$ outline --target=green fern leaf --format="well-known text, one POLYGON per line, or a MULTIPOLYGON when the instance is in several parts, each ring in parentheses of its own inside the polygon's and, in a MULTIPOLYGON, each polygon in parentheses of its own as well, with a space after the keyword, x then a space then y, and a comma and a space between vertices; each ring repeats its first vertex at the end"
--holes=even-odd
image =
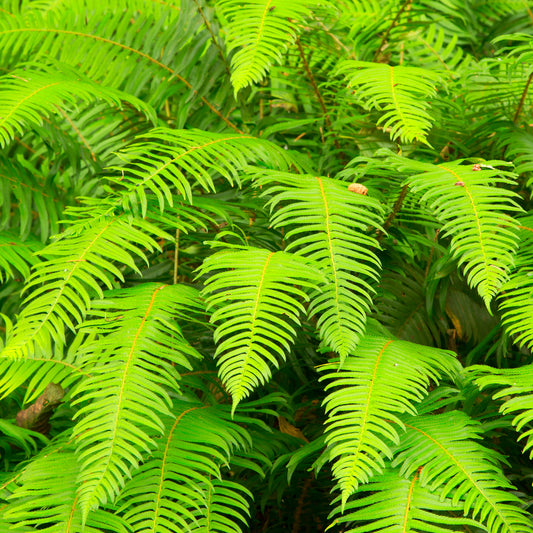
POLYGON ((87 16, 87 6, 81 2, 77 17, 72 10, 43 10, 32 8, 33 4, 25 4, 25 10, 0 18, 0 60, 6 67, 13 62, 32 61, 50 62, 50 58, 77 69, 99 85, 103 92, 109 88, 121 90, 133 96, 140 96, 156 109, 171 95, 179 96, 181 106, 186 115, 200 103, 206 104, 212 114, 209 121, 215 116, 232 128, 239 131, 203 94, 211 88, 217 73, 217 53, 205 48, 210 35, 205 29, 203 21, 194 2, 182 2, 176 18, 176 6, 165 4, 152 16, 147 14, 154 9, 142 9, 143 16, 139 16, 133 4, 128 6, 106 3, 98 7, 106 23, 93 11, 87 16), (191 73, 191 80, 184 78, 185 73, 191 73))
POLYGON ((208 309, 215 309, 211 317, 212 322, 220 322, 214 335, 217 345, 216 356, 218 360, 219 374, 227 390, 232 396, 233 408, 256 387, 267 382, 271 376, 271 365, 279 368, 278 357, 284 359, 296 333, 293 325, 300 325, 299 315, 306 312, 300 300, 309 300, 307 294, 297 286, 315 289, 324 278, 302 258, 283 252, 269 252, 265 250, 251 248, 236 251, 226 250, 215 254, 206 259, 199 271, 199 275, 208 274, 203 293, 206 297, 208 309))
MULTIPOLYGON (((26 286, 26 290, 32 291, 24 302, 23 309, 2 353, 2 357, 17 357, 30 354, 35 345, 47 346, 50 338, 60 346, 65 342, 65 326, 73 330, 83 319, 90 307, 90 300, 95 295, 102 295, 100 284, 112 289, 114 276, 123 280, 123 274, 112 261, 119 262, 138 272, 134 257, 146 260, 144 250, 158 249, 157 243, 144 232, 162 234, 159 230, 147 222, 126 217, 103 215, 75 223, 54 242, 39 252, 50 259, 37 264, 26 286)), ((104 201, 103 212, 107 208, 104 201)))
POLYGON ((0 221, 0 227, 4 229, 17 227, 21 238, 25 240, 31 232, 36 235, 38 234, 41 240, 45 241, 51 233, 55 235, 59 230, 58 221, 63 208, 59 193, 52 184, 46 182, 46 178, 30 162, 21 156, 10 159, 0 157, 0 193, 4 207, 15 202, 19 208, 14 212, 7 208, 2 209, 0 221), (34 224, 34 212, 38 213, 38 226, 34 224))
POLYGON ((280 2, 275 0, 254 0, 243 3, 236 0, 218 0, 217 7, 222 17, 228 21, 226 25, 228 46, 230 51, 236 48, 240 48, 231 60, 232 73, 231 80, 236 93, 241 89, 255 82, 261 81, 272 64, 280 63, 284 53, 295 38, 297 25, 311 14, 310 7, 317 5, 318 0, 284 0, 280 2))
MULTIPOLYGON (((77 351, 81 343, 87 338, 83 335, 77 335, 69 344, 65 351, 63 346, 50 343, 46 346, 35 346, 31 354, 25 358, 16 358, 0 355, 0 398, 6 397, 18 388, 25 385, 26 391, 23 403, 29 403, 35 400, 44 390, 49 383, 57 383, 66 389, 80 379, 89 375, 82 367, 81 363, 77 359, 77 351)), ((12 328, 12 324, 4 318, 8 337, 12 328)))
MULTIPOLYGON (((218 512, 216 499, 210 502, 209 498, 218 487, 224 486, 225 482, 217 481, 220 477, 220 467, 227 462, 235 450, 247 448, 251 444, 250 437, 245 429, 230 418, 230 413, 221 406, 210 407, 194 402, 179 402, 176 412, 176 419, 166 424, 166 430, 158 448, 140 467, 126 485, 121 495, 122 508, 125 518, 136 533, 178 533, 191 531, 218 531, 216 517, 211 514, 218 512), (205 520, 211 516, 215 521, 207 530, 205 520)), ((248 494, 246 490, 228 485, 233 491, 231 498, 238 520, 242 519, 247 512, 244 508, 245 503, 238 491, 248 494)), ((227 525, 229 531, 239 531, 232 517, 227 525)), ((219 498, 224 498, 224 489, 219 489, 219 498)), ((224 506, 226 513, 232 508, 224 506)))
POLYGON ((383 272, 380 284, 380 294, 376 299, 376 315, 382 324, 388 328, 395 336, 401 339, 425 345, 439 345, 440 333, 439 325, 428 313, 426 302, 425 272, 413 265, 406 266, 403 262, 401 265, 394 265, 388 270, 383 272))
POLYGON ((445 233, 451 236, 451 250, 464 267, 464 271, 470 286, 477 289, 488 309, 492 299, 498 292, 507 278, 514 261, 514 256, 518 243, 518 223, 506 213, 521 210, 515 201, 519 196, 508 188, 497 187, 501 184, 513 184, 512 173, 495 168, 495 165, 507 164, 499 161, 490 161, 480 164, 463 164, 462 160, 435 165, 396 158, 400 165, 416 173, 407 180, 413 193, 422 193, 421 201, 427 204, 440 222, 444 223, 443 229, 445 233))
POLYGON ((206 499, 207 503, 206 508, 198 513, 197 527, 193 527, 192 532, 205 533, 243 533, 243 528, 247 523, 247 519, 250 515, 249 506, 249 502, 253 497, 252 493, 242 485, 225 479, 215 479, 207 490, 206 499))
POLYGON ((406 53, 412 64, 417 64, 424 65, 424 69, 444 74, 453 79, 457 76, 455 70, 467 68, 469 63, 469 58, 458 44, 459 36, 456 32, 449 39, 445 30, 437 24, 432 24, 427 28, 423 25, 419 31, 409 33, 409 47, 406 47, 406 53))
POLYGON ((4 147, 14 138, 17 133, 23 134, 26 130, 36 124, 41 124, 43 119, 50 116, 52 110, 55 111, 65 105, 75 105, 80 101, 86 105, 99 99, 105 100, 109 105, 120 106, 122 101, 126 101, 135 108, 143 112, 154 122, 156 121, 155 112, 142 101, 127 93, 99 85, 64 65, 47 67, 43 65, 36 66, 31 64, 22 69, 15 70, 0 78, 0 83, 2 87, 0 91, 0 146, 4 147))
POLYGON ((501 143, 505 148, 505 155, 507 160, 512 161, 515 165, 515 172, 519 175, 525 175, 527 178, 527 186, 530 187, 533 185, 533 135, 529 132, 525 131, 521 128, 517 128, 506 132, 502 132, 501 137, 501 143))
POLYGON ((175 190, 186 200, 192 204, 192 191, 191 176, 205 191, 215 191, 214 178, 219 174, 231 183, 239 183, 239 173, 248 163, 261 161, 285 170, 292 162, 285 151, 273 144, 249 135, 219 134, 195 130, 173 130, 166 128, 157 128, 142 136, 143 142, 135 143, 119 154, 128 166, 127 170, 113 167, 124 174, 112 181, 127 188, 123 193, 125 210, 140 202, 142 217, 146 215, 147 191, 153 193, 158 199, 160 210, 163 211, 165 204, 173 205, 175 190))
MULTIPOLYGON (((456 516, 462 512, 462 505, 453 502, 450 498, 442 499, 422 486, 417 472, 408 479, 401 477, 398 471, 389 467, 380 475, 374 476, 370 482, 362 486, 356 493, 358 497, 348 502, 342 515, 335 519, 334 524, 349 524, 342 529, 347 533, 404 533, 408 532, 425 533, 450 533, 450 531, 462 531, 466 526, 483 527, 474 520, 456 516)), ((340 514, 342 509, 338 505, 332 516, 340 514)))
POLYGON ((47 447, 39 456, 26 466, 16 478, 16 485, 8 499, 10 503, 2 509, 3 519, 19 532, 19 527, 27 526, 49 533, 58 533, 80 531, 87 533, 100 533, 102 525, 119 533, 127 533, 131 531, 124 519, 100 508, 90 514, 84 529, 82 527, 82 515, 76 493, 79 466, 71 445, 60 442, 47 447))
POLYGON ((11 421, 0 418, 0 451, 4 464, 4 468, 9 468, 11 457, 16 452, 23 451, 26 457, 30 457, 38 451, 39 444, 47 444, 47 439, 39 433, 17 426, 11 421))
POLYGON ((95 302, 93 312, 101 317, 97 320, 85 322, 83 328, 99 335, 95 340, 82 348, 91 376, 76 387, 74 404, 84 405, 75 415, 78 420, 74 432, 78 448, 77 455, 81 464, 79 498, 84 517, 94 508, 115 498, 129 473, 137 467, 143 452, 148 452, 157 445, 148 432, 163 433, 164 427, 159 415, 169 415, 172 403, 167 389, 177 391, 179 375, 174 365, 191 368, 189 360, 200 355, 183 338, 180 329, 172 322, 176 317, 187 316, 202 310, 197 291, 189 287, 177 285, 142 284, 138 286, 107 293, 104 302, 95 302))
POLYGON ((456 411, 444 413, 427 415, 404 419, 406 430, 393 462, 394 466, 401 465, 401 475, 411 477, 420 468, 420 485, 443 498, 451 498, 453 504, 462 503, 464 515, 480 521, 492 533, 528 533, 533 529, 533 523, 520 506, 521 501, 509 490, 513 487, 502 474, 500 464, 501 456, 496 452, 479 444, 481 426, 469 418, 466 414, 456 411))
POLYGON ((257 171, 251 175, 256 178, 259 185, 271 185, 264 194, 273 195, 269 202, 272 211, 271 220, 273 227, 292 227, 285 234, 288 244, 286 250, 307 257, 317 263, 328 282, 311 295, 310 311, 318 316, 317 325, 322 339, 327 346, 340 354, 341 360, 353 351, 364 331, 366 318, 374 289, 371 284, 379 279, 380 262, 374 250, 379 249, 379 244, 371 232, 382 223, 383 209, 379 202, 369 197, 350 192, 346 183, 329 178, 297 175, 277 172, 257 171))
POLYGON ((329 363, 321 367, 321 372, 328 372, 319 379, 329 381, 324 390, 333 390, 324 401, 324 407, 328 417, 326 425, 326 440, 328 457, 333 463, 332 471, 340 486, 343 507, 360 483, 367 483, 375 472, 380 472, 385 465, 385 457, 392 458, 391 444, 399 444, 399 435, 404 429, 404 425, 395 413, 416 413, 415 404, 425 396, 431 379, 437 381, 439 376, 457 374, 458 366, 453 353, 404 341, 375 337, 366 335, 351 355, 346 358, 341 369, 338 362, 329 363))
POLYGON ((495 400, 504 398, 504 402, 500 407, 500 412, 504 415, 511 414, 515 415, 512 422, 518 432, 522 432, 518 440, 526 439, 523 452, 529 451, 530 458, 533 457, 533 429, 530 428, 530 424, 533 419, 533 365, 527 365, 514 369, 498 369, 485 366, 473 366, 468 369, 469 374, 475 378, 475 383, 482 389, 495 386, 504 387, 492 396, 495 400))
POLYGON ((18 273, 23 278, 28 278, 30 275, 30 268, 35 265, 38 261, 33 255, 41 250, 43 246, 40 242, 30 239, 22 240, 13 234, 3 231, 0 235, 0 282, 5 282, 6 280, 16 278, 18 273))
POLYGON ((532 280, 533 272, 531 266, 533 262, 533 217, 529 215, 518 220, 520 230, 519 234, 520 244, 515 257, 515 268, 511 271, 509 279, 502 289, 499 308, 502 314, 502 320, 508 334, 512 336, 514 342, 520 345, 526 345, 530 350, 533 346, 533 284, 532 280))
POLYGON ((428 100, 436 95, 436 87, 440 80, 440 75, 433 71, 417 67, 391 66, 384 64, 349 60, 341 63, 338 68, 339 72, 347 77, 350 86, 356 88, 355 99, 368 109, 376 109, 384 113, 377 122, 384 130, 389 132, 393 140, 399 139, 403 142, 419 141, 427 144, 427 135, 433 124, 432 118, 428 111, 429 107, 428 100))

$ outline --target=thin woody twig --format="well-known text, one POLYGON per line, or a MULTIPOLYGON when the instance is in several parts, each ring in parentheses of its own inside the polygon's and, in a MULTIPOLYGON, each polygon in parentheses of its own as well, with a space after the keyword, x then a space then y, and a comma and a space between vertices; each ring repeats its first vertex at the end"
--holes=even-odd
POLYGON ((410 4, 412 0, 406 0, 387 29, 375 54, 372 61, 376 62, 384 48, 390 33, 397 23, 400 17, 410 4))
POLYGON ((377 240, 381 241, 385 235, 386 230, 389 228, 400 209, 406 196, 408 192, 408 185, 404 185, 397 200, 396 201, 391 212, 383 225, 383 231, 378 230, 377 235, 377 240))
MULTIPOLYGON (((332 125, 330 116, 325 104, 323 97, 316 82, 315 78, 311 70, 300 40, 297 36, 296 43, 305 71, 321 109, 323 115, 326 128, 333 136, 333 141, 336 149, 340 151, 341 147, 336 136, 332 130, 332 125)), ((343 156, 342 152, 340 156, 343 156)))
POLYGON ((526 83, 522 93, 521 98, 517 107, 515 114, 513 118, 513 123, 515 123, 516 124, 521 112, 525 102, 529 87, 533 79, 533 71, 532 71, 529 76, 526 83))

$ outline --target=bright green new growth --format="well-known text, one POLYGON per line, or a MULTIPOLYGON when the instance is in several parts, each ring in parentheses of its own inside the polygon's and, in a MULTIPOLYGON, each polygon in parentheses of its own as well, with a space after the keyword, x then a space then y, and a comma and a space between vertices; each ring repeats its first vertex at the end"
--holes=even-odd
POLYGON ((408 0, 106 0, 0 0, 0 512, 0 531, 60 533, 304 533, 310 531, 354 533, 531 533, 533 434, 533 249, 532 12, 526 1, 408 0), (50 425, 17 424, 40 397, 50 425), (62 398, 43 394, 55 388, 62 398))

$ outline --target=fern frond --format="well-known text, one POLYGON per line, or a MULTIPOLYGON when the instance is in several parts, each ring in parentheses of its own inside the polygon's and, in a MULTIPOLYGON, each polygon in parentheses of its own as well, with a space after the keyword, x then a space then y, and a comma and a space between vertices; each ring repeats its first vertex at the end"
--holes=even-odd
POLYGON ((207 257, 199 271, 199 275, 208 274, 203 293, 206 297, 208 310, 214 309, 210 320, 218 324, 214 337, 217 344, 216 356, 218 360, 220 377, 232 398, 233 408, 256 387, 267 382, 271 376, 271 366, 279 367, 278 357, 284 359, 296 334, 294 325, 300 325, 299 315, 306 312, 300 300, 309 301, 309 296, 297 286, 314 289, 323 279, 321 274, 300 257, 284 252, 269 252, 265 250, 251 248, 237 251, 226 250, 207 257))
POLYGON ((173 205, 174 188, 186 200, 192 204, 192 189, 196 183, 206 191, 215 191, 214 179, 219 175, 225 178, 231 184, 240 182, 239 173, 250 163, 262 162, 286 170, 292 162, 286 151, 267 141, 247 135, 227 134, 219 134, 197 130, 174 130, 166 128, 157 128, 143 135, 143 142, 135 143, 119 154, 128 166, 126 171, 115 167, 125 175, 112 180, 118 184, 126 187, 127 191, 122 192, 126 209, 140 202, 142 215, 146 214, 146 195, 148 191, 156 195, 161 212, 166 204, 173 205))
POLYGON ((498 386, 502 389, 492 395, 493 399, 505 399, 504 403, 500 407, 500 411, 503 415, 510 414, 514 415, 512 423, 520 434, 518 440, 525 439, 526 443, 522 452, 529 452, 529 456, 533 458, 533 429, 529 426, 533 419, 533 365, 529 364, 515 369, 499 369, 486 366, 473 366, 468 369, 469 374, 475 378, 475 382, 481 390, 490 387, 498 386))
POLYGON ((64 170, 60 176, 56 174, 54 182, 57 186, 68 191, 67 203, 72 197, 93 194, 94 186, 100 183, 104 168, 121 163, 116 153, 133 141, 135 136, 153 127, 146 117, 130 106, 123 106, 119 109, 104 102, 96 103, 90 107, 82 106, 78 109, 68 108, 57 108, 58 113, 43 122, 42 126, 35 127, 20 140, 30 146, 39 146, 40 150, 32 156, 32 162, 37 165, 42 157, 48 158, 53 150, 55 168, 64 170))
POLYGON ((421 201, 427 204, 439 221, 444 222, 443 231, 451 237, 451 250, 464 268, 464 272, 470 286, 477 289, 489 309, 492 298, 496 295, 507 278, 514 261, 513 257, 518 244, 518 223, 506 213, 522 211, 516 202, 518 195, 508 188, 497 187, 501 184, 514 184, 512 173, 494 167, 505 162, 489 161, 479 164, 463 164, 463 159, 438 165, 416 161, 405 160, 404 167, 417 173, 406 180, 414 193, 422 193, 421 201))
POLYGON ((184 109, 190 109, 202 102, 212 113, 232 128, 241 131, 202 95, 212 87, 214 81, 209 77, 218 69, 213 60, 218 61, 216 52, 206 49, 206 42, 209 37, 208 31, 202 31, 203 22, 193 2, 182 2, 178 18, 173 8, 165 4, 159 13, 139 17, 135 10, 110 4, 103 21, 97 16, 87 16, 86 8, 77 16, 68 9, 48 12, 30 8, 21 13, 15 13, 0 20, 0 58, 5 65, 10 65, 14 58, 21 62, 52 58, 78 69, 91 79, 100 83, 102 87, 121 89, 135 96, 144 95, 147 102, 157 109, 170 94, 179 94, 184 109), (139 61, 144 67, 139 70, 139 61))
POLYGON ((39 433, 31 431, 25 428, 20 427, 7 420, 0 418, 0 451, 4 465, 6 469, 11 461, 11 456, 18 452, 23 451, 26 458, 30 457, 37 452, 39 441, 46 443, 48 439, 39 433))
MULTIPOLYGON (((20 527, 31 526, 41 531, 52 533, 75 531, 82 531, 82 515, 76 493, 77 484, 76 480, 79 468, 72 446, 59 448, 55 445, 50 445, 42 454, 27 465, 16 481, 17 486, 8 498, 9 504, 1 510, 3 519, 18 531, 20 527)), ((102 525, 118 533, 130 533, 131 531, 124 519, 105 510, 99 509, 89 515, 84 531, 88 533, 100 533, 102 525)))
POLYGON ((7 232, 0 232, 0 283, 17 277, 17 271, 23 279, 30 277, 30 268, 39 262, 33 255, 41 250, 43 246, 40 242, 30 239, 21 240, 19 237, 7 232))
POLYGON ((247 488, 240 484, 224 479, 214 479, 210 487, 206 488, 206 508, 197 513, 198 515, 196 526, 191 531, 200 533, 243 533, 243 526, 247 526, 247 520, 250 515, 249 506, 249 502, 253 499, 253 495, 247 488))
MULTIPOLYGON (((226 464, 235 450, 247 448, 251 442, 247 431, 231 419, 229 411, 221 406, 207 406, 194 402, 178 402, 175 421, 167 421, 165 433, 158 447, 133 475, 122 492, 120 501, 125 519, 136 533, 178 533, 198 530, 211 512, 217 512, 207 498, 225 482, 219 482, 221 465, 226 464)), ((235 492, 232 501, 236 504, 238 521, 246 513, 243 502, 235 492)), ((212 528, 201 531, 218 531, 213 523, 212 528)), ((223 489, 219 489, 221 499, 224 494, 223 489)), ((229 530, 238 531, 233 525, 229 530)))
POLYGON ((307 257, 317 263, 327 279, 327 283, 311 294, 310 311, 318 316, 317 325, 322 339, 327 346, 339 353, 341 360, 354 349, 364 331, 366 317, 374 290, 371 283, 378 281, 380 262, 375 252, 379 247, 378 242, 370 233, 382 223, 383 208, 375 199, 349 191, 346 183, 334 179, 257 170, 252 175, 260 186, 269 185, 264 194, 273 195, 268 204, 272 210, 271 220, 273 228, 290 227, 285 236, 288 242, 286 250, 307 257))
POLYGON ((501 137, 501 145, 505 146, 505 152, 506 158, 514 163, 515 167, 515 172, 519 175, 523 175, 527 177, 527 186, 530 187, 533 185, 533 135, 530 129, 528 132, 518 128, 514 128, 509 131, 504 132, 501 137))
POLYGON ((481 110, 485 113, 492 113, 492 121, 498 115, 509 121, 517 122, 518 118, 516 111, 519 106, 525 106, 526 109, 531 108, 532 102, 531 95, 527 89, 531 81, 531 70, 530 59, 516 58, 511 55, 506 57, 487 58, 469 67, 466 72, 465 83, 465 101, 469 108, 477 111, 481 110))
MULTIPOLYGON (((481 524, 471 519, 457 516, 462 510, 462 506, 448 498, 442 499, 421 485, 418 472, 406 479, 400 476, 398 470, 389 467, 382 474, 374 476, 368 484, 362 485, 356 493, 357 497, 346 504, 344 513, 333 520, 335 524, 349 524, 342 530, 348 533, 403 533, 409 531, 420 533, 450 533, 450 531, 463 531, 465 526, 482 527, 481 524)), ((339 505, 333 512, 330 518, 342 513, 339 505)))
POLYGON ((436 88, 440 81, 440 75, 433 71, 417 67, 391 66, 385 64, 360 61, 347 60, 340 63, 338 69, 339 73, 345 75, 349 83, 349 87, 355 87, 355 100, 368 109, 376 109, 383 113, 377 122, 384 130, 389 132, 393 140, 399 139, 403 142, 419 141, 427 144, 427 135, 433 124, 432 118, 428 111, 430 106, 428 100, 436 95, 436 88))
POLYGON ((17 132, 22 134, 29 128, 36 124, 41 124, 43 119, 50 116, 51 112, 66 105, 76 105, 82 101, 85 105, 100 100, 104 100, 110 105, 121 107, 121 101, 130 103, 137 110, 141 111, 155 123, 155 112, 146 104, 130 94, 97 84, 65 65, 38 66, 30 64, 25 67, 15 70, 0 78, 0 146, 4 147, 13 139, 17 132))
POLYGON ((415 32, 408 33, 409 45, 406 49, 406 55, 412 64, 423 65, 425 69, 444 74, 453 79, 456 75, 455 71, 459 68, 464 68, 464 62, 468 62, 468 57, 458 45, 459 36, 455 34, 449 39, 447 33, 444 29, 436 24, 431 24, 428 28, 422 27, 415 32))
POLYGON ((39 234, 41 240, 45 241, 49 235, 57 233, 59 228, 58 223, 63 206, 56 188, 51 184, 46 182, 45 177, 28 161, 21 157, 8 159, 0 156, 0 191, 3 207, 0 222, 0 227, 4 229, 12 227, 18 227, 21 238, 26 239, 32 230, 35 235, 39 234), (13 203, 17 203, 18 208, 14 214, 8 206, 13 203), (36 227, 33 211, 38 214, 38 226, 36 227))
POLYGON ((384 272, 380 284, 380 295, 376 299, 376 317, 398 338, 431 346, 439 343, 440 333, 438 324, 434 318, 429 316, 427 310, 424 271, 416 266, 404 263, 384 272))
POLYGON ((500 464, 501 456, 496 452, 481 445, 478 441, 481 436, 481 426, 463 413, 456 411, 427 415, 404 419, 406 431, 396 452, 393 466, 401 466, 401 476, 411 477, 420 468, 420 485, 441 498, 451 498, 453 504, 462 503, 464 515, 479 521, 493 533, 529 533, 533 526, 528 514, 520 506, 520 500, 509 490, 512 486, 502 473, 500 464))
POLYGON ((99 335, 95 340, 82 348, 91 376, 76 387, 74 403, 83 405, 74 417, 79 419, 74 429, 78 459, 81 463, 79 501, 84 516, 99 505, 114 500, 129 473, 137 467, 143 452, 148 452, 157 445, 148 432, 163 433, 164 427, 159 415, 169 415, 172 403, 167 390, 179 390, 177 382, 179 375, 175 365, 191 369, 190 359, 200 356, 183 337, 180 330, 173 322, 179 316, 189 316, 202 310, 197 291, 189 287, 178 285, 141 284, 137 286, 107 293, 104 302, 94 302, 93 312, 99 319, 85 322, 83 329, 99 335))
MULTIPOLYGON (((16 358, 0 355, 0 398, 7 396, 21 386, 26 385, 26 393, 24 399, 24 403, 32 402, 41 394, 49 383, 56 383, 65 388, 71 386, 77 381, 89 375, 77 358, 77 351, 83 341, 87 340, 86 335, 77 335, 69 344, 67 349, 60 345, 54 345, 50 342, 45 346, 39 346, 35 345, 30 355, 25 358, 16 358)), ((11 324, 6 324, 7 335, 10 336, 11 324)))
POLYGON ((391 444, 399 444, 399 433, 404 430, 404 424, 395 413, 416 413, 415 404, 425 396, 430 380, 437 381, 440 376, 457 374, 458 366, 453 353, 404 341, 368 336, 363 337, 351 356, 346 358, 342 367, 336 362, 323 365, 320 370, 327 373, 319 379, 328 381, 325 391, 333 389, 323 402, 328 418, 326 424, 326 441, 328 458, 333 462, 332 471, 340 486, 343 507, 360 483, 367 483, 375 472, 380 472, 385 465, 385 458, 392 458, 391 444))
MULTIPOLYGON (((122 271, 113 263, 118 262, 138 271, 134 258, 146 259, 144 251, 157 249, 158 245, 147 233, 162 234, 159 230, 147 222, 122 216, 104 215, 77 221, 54 242, 39 252, 50 259, 37 264, 26 286, 26 290, 32 291, 24 302, 23 309, 2 353, 3 357, 16 357, 30 353, 34 345, 46 345, 49 338, 60 345, 64 344, 65 327, 74 330, 76 324, 81 323, 89 308, 91 297, 102 294, 101 284, 111 290, 114 278, 123 279, 122 271)), ((101 211, 106 211, 105 201, 101 211)))
POLYGON ((508 334, 512 335, 513 341, 520 346, 524 345, 531 349, 533 345, 533 287, 532 278, 533 272, 531 267, 533 260, 533 217, 529 214, 528 216, 518 219, 520 243, 516 256, 515 268, 511 272, 509 279, 502 288, 502 294, 499 299, 500 303, 499 308, 502 313, 502 320, 508 334))
POLYGON ((284 53, 295 38, 297 25, 312 13, 310 8, 317 4, 317 0, 285 0, 279 3, 272 0, 251 0, 244 4, 236 0, 218 0, 217 8, 223 20, 227 20, 227 24, 223 24, 227 32, 227 46, 230 51, 239 48, 233 57, 231 63, 232 73, 231 80, 236 93, 241 89, 255 82, 261 81, 271 65, 280 62, 284 53))

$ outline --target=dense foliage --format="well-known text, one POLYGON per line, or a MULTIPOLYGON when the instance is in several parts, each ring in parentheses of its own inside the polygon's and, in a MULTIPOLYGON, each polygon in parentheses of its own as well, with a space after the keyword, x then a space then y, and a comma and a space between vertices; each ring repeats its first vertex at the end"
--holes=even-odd
POLYGON ((75 533, 273 532, 434 533, 458 532, 531 533, 533 465, 533 207, 529 198, 533 180, 533 8, 524 0, 178 0, 0 0, 0 305, 1 319, 0 388, 0 531, 75 533))

